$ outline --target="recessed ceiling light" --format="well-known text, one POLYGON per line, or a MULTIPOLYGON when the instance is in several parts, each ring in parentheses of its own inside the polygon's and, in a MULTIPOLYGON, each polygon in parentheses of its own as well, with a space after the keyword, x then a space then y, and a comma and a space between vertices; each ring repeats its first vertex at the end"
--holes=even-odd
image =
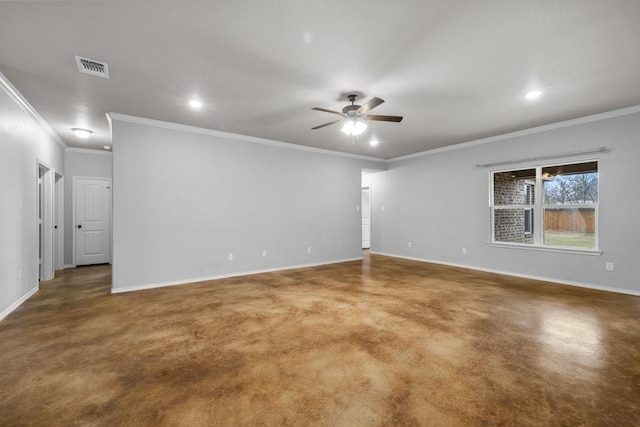
POLYGON ((89 138, 93 132, 91 130, 80 128, 71 128, 72 132, 79 138, 84 139, 89 138))
POLYGON ((527 99, 532 100, 536 99, 541 96, 542 92, 543 91, 538 90, 535 90, 528 92, 525 96, 527 99))
POLYGON ((200 109, 203 107, 203 103, 200 101, 196 99, 192 99, 190 100, 189 101, 189 106, 193 109, 200 109))
POLYGON ((110 150, 111 148, 110 146, 106 145, 105 145, 102 147, 106 150, 110 150))
POLYGON ((373 138, 370 142, 370 146, 376 146, 378 145, 378 141, 374 139, 373 138))

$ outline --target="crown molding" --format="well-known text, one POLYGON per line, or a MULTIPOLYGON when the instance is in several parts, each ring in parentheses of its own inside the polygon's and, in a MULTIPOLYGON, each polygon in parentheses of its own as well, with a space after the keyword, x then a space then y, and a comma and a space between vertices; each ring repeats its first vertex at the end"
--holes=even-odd
POLYGON ((392 158, 387 160, 388 163, 426 156, 435 154, 494 142, 506 139, 539 133, 561 128, 622 116, 640 112, 640 105, 629 107, 591 115, 583 117, 535 127, 480 139, 416 153, 392 158))
POLYGON ((99 149, 79 148, 75 147, 68 147, 64 150, 67 152, 83 153, 84 154, 99 155, 112 156, 112 152, 110 151, 103 150, 99 149))
POLYGON ((66 150, 67 146, 59 136, 22 95, 12 84, 3 73, 0 72, 0 86, 17 105, 24 111, 32 116, 39 125, 51 139, 57 143, 62 148, 66 150))
POLYGON ((334 156, 386 163, 385 159, 374 157, 342 152, 290 143, 250 136, 215 130, 193 126, 145 118, 110 112, 107 115, 111 124, 114 120, 168 129, 213 136, 229 139, 266 145, 289 149, 309 152, 334 156))

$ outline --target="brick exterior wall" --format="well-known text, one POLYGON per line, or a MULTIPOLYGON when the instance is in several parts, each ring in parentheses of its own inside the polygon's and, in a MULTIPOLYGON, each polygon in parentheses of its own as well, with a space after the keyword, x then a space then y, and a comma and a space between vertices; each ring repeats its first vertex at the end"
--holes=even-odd
MULTIPOLYGON (((533 244, 533 234, 525 234, 525 209, 494 209, 494 241, 533 244)), ((525 179, 512 177, 510 173, 494 173, 494 203, 496 206, 503 205, 524 205, 526 193, 525 186, 525 179)))

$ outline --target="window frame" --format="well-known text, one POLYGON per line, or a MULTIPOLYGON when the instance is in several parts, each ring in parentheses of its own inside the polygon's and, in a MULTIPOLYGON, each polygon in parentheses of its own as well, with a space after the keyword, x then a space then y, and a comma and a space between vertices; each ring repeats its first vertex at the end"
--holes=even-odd
POLYGON ((525 207, 524 210, 525 219, 524 220, 524 232, 525 236, 533 234, 535 220, 534 219, 534 209, 535 193, 536 184, 525 181, 524 185, 525 187, 525 206, 532 206, 530 207, 525 207), (529 219, 529 227, 526 226, 529 219))
POLYGON ((488 244, 490 246, 553 252, 593 255, 601 255, 602 253, 599 248, 599 212, 600 190, 600 163, 598 158, 588 158, 586 159, 574 159, 533 165, 529 164, 516 164, 507 168, 491 169, 489 173, 489 202, 490 234, 488 244), (598 201, 592 204, 566 204, 558 205, 544 203, 544 191, 542 175, 542 169, 551 167, 584 163, 593 162, 597 163, 598 179, 598 201), (544 213, 547 208, 557 208, 559 207, 573 209, 589 207, 594 209, 594 248, 583 248, 575 246, 553 246, 544 244, 544 213), (494 186, 496 173, 501 173, 528 169, 535 169, 536 173, 533 198, 535 203, 529 205, 525 204, 519 205, 495 205, 495 190, 494 186), (508 242, 495 240, 495 214, 496 210, 515 209, 533 210, 533 233, 523 233, 529 236, 533 235, 533 243, 508 242))

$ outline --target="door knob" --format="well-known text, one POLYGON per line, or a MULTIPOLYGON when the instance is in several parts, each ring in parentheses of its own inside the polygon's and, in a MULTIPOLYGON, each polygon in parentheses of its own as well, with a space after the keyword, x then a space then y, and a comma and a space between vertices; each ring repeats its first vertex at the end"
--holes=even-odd
POLYGON ((82 228, 82 225, 77 225, 77 228, 80 229, 82 228))

